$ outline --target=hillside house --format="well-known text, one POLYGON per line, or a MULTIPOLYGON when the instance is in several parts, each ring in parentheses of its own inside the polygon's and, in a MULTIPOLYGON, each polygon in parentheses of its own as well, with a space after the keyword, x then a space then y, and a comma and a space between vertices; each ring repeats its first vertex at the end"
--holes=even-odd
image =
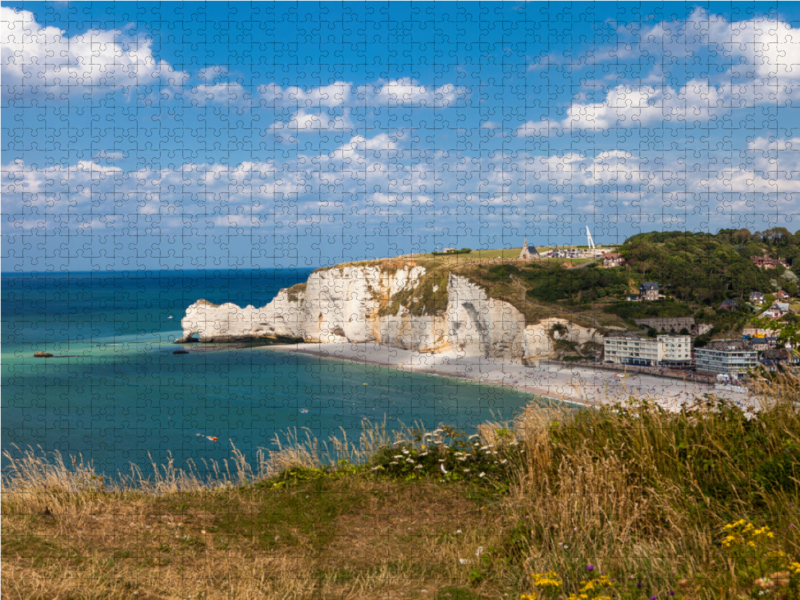
POLYGON ((775 319, 779 319, 789 312, 790 308, 788 303, 779 302, 775 301, 771 307, 762 313, 762 316, 769 318, 775 319))
POLYGON ((738 301, 735 299, 729 299, 722 302, 720 306, 720 309, 729 311, 733 311, 737 309, 738 305, 738 301))
POLYGON ((777 337, 772 336, 770 337, 755 337, 747 341, 750 349, 755 351, 760 352, 770 349, 776 348, 777 344, 777 337))
POLYGON ((623 265, 625 261, 622 256, 618 253, 608 253, 603 255, 603 268, 610 268, 617 267, 623 265))
POLYGON ((775 296, 777 300, 784 301, 790 299, 790 294, 789 294, 783 290, 778 290, 780 291, 776 292, 775 296))
POLYGON ((651 301, 659 299, 660 296, 658 283, 654 282, 645 282, 640 285, 639 295, 641 300, 646 301, 651 301))
POLYGON ((750 302, 758 306, 762 306, 764 304, 765 298, 763 293, 757 292, 753 291, 755 292, 751 292, 749 298, 750 302))
POLYGON ((762 354, 760 360, 761 363, 767 370, 772 372, 784 369, 786 367, 792 365, 792 356, 790 351, 785 348, 766 349, 762 354))
POLYGON ((771 270, 776 268, 779 264, 787 268, 789 267, 785 262, 783 258, 775 259, 765 256, 752 256, 751 260, 755 265, 757 267, 764 270, 771 270))
POLYGON ((631 301, 635 302, 640 301, 640 297, 639 294, 627 294, 625 297, 626 301, 631 301))

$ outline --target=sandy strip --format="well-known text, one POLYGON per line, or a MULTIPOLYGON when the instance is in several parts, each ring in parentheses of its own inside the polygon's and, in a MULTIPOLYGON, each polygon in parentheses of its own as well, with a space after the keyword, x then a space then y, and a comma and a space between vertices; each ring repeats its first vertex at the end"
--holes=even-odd
POLYGON ((595 406, 627 400, 632 397, 651 399, 667 410, 678 411, 683 403, 692 404, 695 399, 711 394, 737 404, 747 411, 757 410, 754 398, 727 390, 717 390, 711 385, 644 374, 632 374, 625 377, 621 369, 619 373, 582 366, 539 365, 527 366, 479 356, 465 356, 455 352, 427 353, 388 347, 373 343, 333 342, 267 346, 263 349, 296 352, 320 357, 350 361, 427 374, 467 380, 482 384, 497 385, 538 396, 589 406, 595 406))

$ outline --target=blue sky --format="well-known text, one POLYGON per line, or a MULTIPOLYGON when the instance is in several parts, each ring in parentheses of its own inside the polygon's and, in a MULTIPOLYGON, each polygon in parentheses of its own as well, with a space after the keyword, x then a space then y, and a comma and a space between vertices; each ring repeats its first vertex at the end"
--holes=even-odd
POLYGON ((520 247, 523 234, 536 245, 583 243, 587 225, 598 243, 616 243, 639 231, 674 229, 715 231, 722 227, 800 229, 800 134, 793 104, 800 85, 800 11, 797 4, 512 4, 340 4, 2 3, 2 193, 2 271, 283 267, 313 266, 455 246, 477 248, 520 247))

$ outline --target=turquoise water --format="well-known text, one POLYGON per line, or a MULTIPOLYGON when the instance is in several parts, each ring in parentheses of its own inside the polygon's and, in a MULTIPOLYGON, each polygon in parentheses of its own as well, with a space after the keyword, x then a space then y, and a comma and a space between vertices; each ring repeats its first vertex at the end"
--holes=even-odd
POLYGON ((258 347, 199 351, 190 345, 188 355, 173 355, 185 308, 197 299, 263 306, 280 290, 307 279, 310 269, 249 271, 223 270, 209 271, 23 274, 2 276, 2 449, 37 447, 71 456, 80 454, 109 476, 128 470, 131 462, 149 471, 148 452, 156 463, 165 463, 170 451, 179 467, 189 458, 202 468, 203 460, 231 458, 231 443, 252 461, 259 447, 271 447, 274 434, 305 426, 321 440, 344 428, 351 439, 357 438, 363 418, 386 422, 390 429, 418 422, 431 429, 443 422, 471 432, 477 424, 498 416, 512 418, 531 396, 495 387, 258 347), (48 351, 60 358, 33 359, 34 351, 48 351), (216 444, 196 433, 218 437, 216 444))

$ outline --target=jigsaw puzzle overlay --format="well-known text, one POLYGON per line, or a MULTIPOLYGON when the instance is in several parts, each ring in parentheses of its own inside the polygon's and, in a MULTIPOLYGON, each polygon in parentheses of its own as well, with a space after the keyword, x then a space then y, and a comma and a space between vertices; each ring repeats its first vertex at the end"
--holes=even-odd
MULTIPOLYGON (((794 308, 800 156, 795 91, 800 83, 800 6, 792 3, 553 3, 1 3, 2 39, 2 428, 3 470, 10 474, 22 456, 65 461, 67 471, 92 462, 89 486, 124 485, 144 477, 178 488, 189 479, 226 486, 274 475, 287 444, 305 444, 326 463, 355 459, 365 426, 392 436, 416 428, 421 453, 444 425, 476 437, 487 422, 508 424, 532 405, 570 411, 639 396, 670 411, 711 392, 752 415, 758 410, 744 376, 749 366, 780 370, 793 362, 783 342, 796 343, 794 308), (248 476, 230 475, 247 462, 248 476)), ((429 597, 483 562, 479 551, 453 573, 415 575, 366 597, 429 597)), ((307 581, 293 591, 263 588, 223 592, 203 583, 194 591, 206 597, 306 597, 307 581)), ((434 522, 438 492, 407 491, 434 522)), ((162 589, 131 586, 119 597, 167 597, 162 589)), ((339 572, 321 597, 346 597, 341 584, 339 572)), ((303 536, 282 529, 259 548, 273 551, 282 536, 303 536)), ((487 471, 464 467, 458 477, 479 480, 487 471)), ((458 505, 454 512, 472 524, 471 508, 458 505)), ((244 509, 217 505, 205 512, 235 513, 244 509)), ((435 526, 458 530, 459 523, 443 517, 435 526)), ((288 578, 292 562, 281 553, 283 576, 288 578)), ((444 459, 433 470, 457 473, 444 459)), ((402 453, 384 468, 410 460, 402 453)))

